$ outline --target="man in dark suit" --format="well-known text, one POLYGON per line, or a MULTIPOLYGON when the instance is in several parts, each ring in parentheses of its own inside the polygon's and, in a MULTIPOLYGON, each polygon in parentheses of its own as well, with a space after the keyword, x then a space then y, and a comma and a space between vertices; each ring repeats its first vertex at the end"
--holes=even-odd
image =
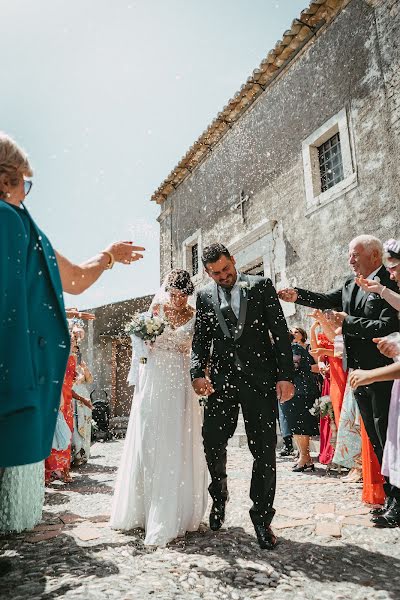
POLYGON ((207 273, 214 281, 198 292, 195 330, 192 348, 191 369, 194 390, 200 395, 207 396, 203 430, 204 447, 211 480, 209 491, 213 501, 210 517, 210 528, 218 530, 224 522, 226 502, 228 498, 226 466, 228 440, 235 433, 240 405, 243 413, 249 446, 254 458, 250 495, 253 502, 250 514, 261 547, 271 549, 275 546, 276 540, 270 526, 274 513, 273 505, 276 483, 276 397, 282 402, 290 399, 294 394, 292 354, 286 322, 277 296, 271 281, 262 277, 244 275, 237 272, 234 259, 222 244, 213 244, 204 250, 202 260, 207 273), (269 331, 273 337, 276 353, 272 348, 269 331))
MULTIPOLYGON (((344 368, 372 369, 388 364, 393 361, 381 354, 372 339, 385 336, 399 329, 399 322, 397 311, 378 295, 365 292, 356 284, 355 276, 362 276, 368 279, 376 279, 388 288, 397 290, 397 284, 391 280, 388 272, 382 264, 383 246, 377 238, 367 235, 362 235, 352 240, 349 245, 349 263, 355 274, 347 278, 343 286, 325 294, 317 293, 299 288, 282 289, 278 294, 282 300, 321 309, 335 309, 327 313, 330 320, 342 330, 345 345, 344 368)), ((367 432, 379 462, 381 464, 386 437, 392 382, 375 382, 369 386, 359 387, 354 393, 367 432)), ((375 518, 387 513, 393 503, 393 499, 400 499, 400 490, 386 481, 384 486, 387 497, 383 509, 374 512, 373 521, 380 526, 385 521, 375 518)))

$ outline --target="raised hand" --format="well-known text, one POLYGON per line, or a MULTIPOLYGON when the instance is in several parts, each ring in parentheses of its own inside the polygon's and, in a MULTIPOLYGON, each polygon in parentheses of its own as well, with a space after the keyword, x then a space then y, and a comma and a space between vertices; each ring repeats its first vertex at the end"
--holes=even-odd
POLYGON ((141 254, 146 248, 139 246, 134 246, 132 242, 128 241, 121 241, 110 244, 104 251, 111 253, 115 261, 124 264, 129 264, 143 258, 143 254, 141 254))
POLYGON ((356 277, 355 281, 358 286, 361 287, 364 291, 372 293, 376 293, 380 295, 384 287, 379 281, 375 280, 366 279, 362 276, 358 276, 360 277, 356 277))
POLYGON ((77 308, 67 308, 66 310, 66 314, 67 318, 78 318, 84 320, 95 320, 95 315, 91 313, 79 311, 78 310, 77 308))
POLYGON ((298 297, 298 293, 296 289, 292 288, 285 288, 277 292, 279 298, 284 301, 293 303, 296 302, 296 301, 298 297))

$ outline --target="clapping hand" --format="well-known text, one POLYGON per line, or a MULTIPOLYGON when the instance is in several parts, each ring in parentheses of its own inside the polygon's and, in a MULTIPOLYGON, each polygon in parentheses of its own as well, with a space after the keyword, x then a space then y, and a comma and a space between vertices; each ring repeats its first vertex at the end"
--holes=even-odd
POLYGON ((346 312, 342 311, 340 312, 332 310, 328 310, 324 312, 324 314, 325 318, 333 325, 337 327, 341 327, 345 319, 348 315, 346 312))
POLYGON ((278 297, 282 300, 286 302, 290 302, 292 303, 296 302, 296 301, 298 297, 298 293, 296 289, 292 288, 285 288, 277 292, 278 297))

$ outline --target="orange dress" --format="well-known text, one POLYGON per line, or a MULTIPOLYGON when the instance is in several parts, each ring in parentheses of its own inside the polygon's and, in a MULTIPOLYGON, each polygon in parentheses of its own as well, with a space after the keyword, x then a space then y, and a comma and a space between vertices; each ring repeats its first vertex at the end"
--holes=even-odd
MULTIPOLYGON (((71 431, 71 438, 72 440, 73 422, 73 417, 72 389, 76 376, 76 356, 70 355, 68 359, 67 366, 62 389, 63 401, 63 406, 62 411, 66 422, 71 431)), ((45 460, 45 477, 47 483, 49 481, 53 472, 60 474, 66 470, 69 470, 71 461, 71 442, 66 450, 60 450, 52 449, 50 456, 45 460)))
POLYGON ((362 501, 369 504, 383 504, 385 499, 385 495, 383 487, 384 479, 381 473, 379 463, 364 426, 362 418, 360 419, 361 425, 362 449, 362 466, 363 482, 362 501))

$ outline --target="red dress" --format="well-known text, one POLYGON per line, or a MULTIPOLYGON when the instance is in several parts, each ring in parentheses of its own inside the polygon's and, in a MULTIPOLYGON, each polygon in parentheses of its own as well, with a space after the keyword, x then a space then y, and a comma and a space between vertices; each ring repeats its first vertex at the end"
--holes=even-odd
MULTIPOLYGON (((331 463, 334 455, 334 449, 330 442, 332 434, 329 415, 324 417, 320 418, 320 446, 319 463, 327 465, 331 463)), ((333 349, 333 345, 324 333, 318 334, 318 339, 319 345, 327 349, 333 349)), ((328 373, 324 378, 321 396, 330 395, 330 374, 328 373)))
MULTIPOLYGON (((71 431, 71 438, 72 440, 73 422, 73 417, 72 389, 76 376, 76 357, 70 354, 68 361, 62 389, 63 401, 63 406, 62 410, 65 420, 71 431)), ((52 449, 50 456, 45 460, 45 477, 47 483, 50 479, 51 475, 55 471, 59 474, 70 468, 71 458, 71 442, 66 450, 60 450, 52 449)))
POLYGON ((377 458, 364 426, 362 418, 360 419, 361 425, 362 449, 362 466, 363 482, 362 501, 369 504, 383 504, 385 499, 385 495, 383 487, 384 479, 381 473, 380 466, 377 458))

